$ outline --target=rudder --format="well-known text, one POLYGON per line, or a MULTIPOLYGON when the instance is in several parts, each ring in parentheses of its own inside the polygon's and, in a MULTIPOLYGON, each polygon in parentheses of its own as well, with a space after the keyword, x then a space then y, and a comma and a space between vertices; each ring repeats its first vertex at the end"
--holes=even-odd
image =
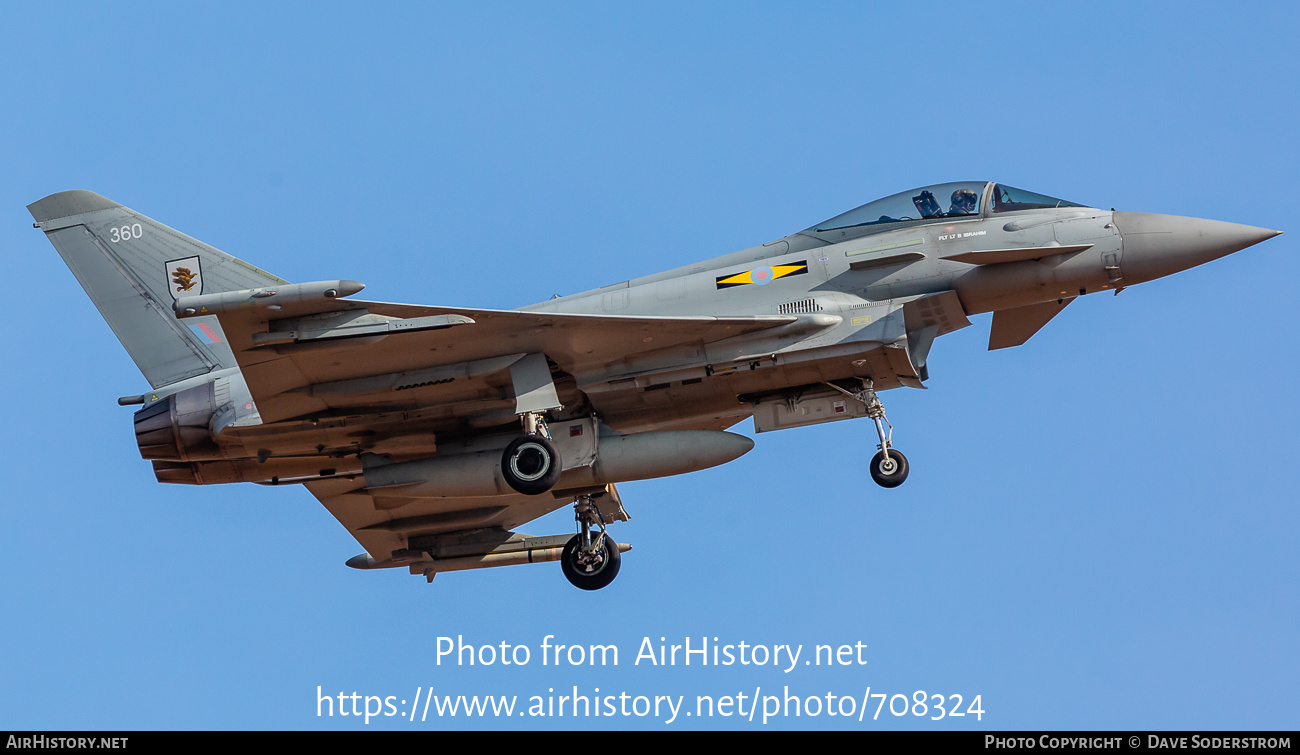
POLYGON ((288 283, 277 277, 90 191, 68 191, 54 194, 28 205, 28 210, 74 274, 152 387, 156 388, 222 368, 237 366, 216 317, 191 318, 182 323, 174 316, 173 299, 288 283))

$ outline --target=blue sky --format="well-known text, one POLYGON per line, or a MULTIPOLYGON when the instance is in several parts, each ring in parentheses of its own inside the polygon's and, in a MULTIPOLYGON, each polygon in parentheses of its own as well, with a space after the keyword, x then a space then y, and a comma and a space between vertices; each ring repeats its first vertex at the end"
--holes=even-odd
MULTIPOLYGON (((1167 3, 866 5, 753 3, 272 5, 64 4, 0 11, 0 235, 11 304, 0 328, 6 348, 0 589, 0 728, 894 728, 1081 729, 1296 728, 1297 604, 1296 396, 1297 66, 1293 54, 1294 4, 1167 3), (129 412, 113 401, 146 385, 24 207, 56 190, 91 189, 290 280, 361 279, 370 299, 507 308, 635 277, 768 241, 875 198, 931 182, 990 179, 1101 207, 1205 217, 1282 229, 1289 235, 1171 278, 1077 302, 1022 348, 987 353, 987 315, 934 345, 928 391, 894 390, 882 396, 913 470, 906 486, 884 492, 866 474, 876 439, 865 421, 763 434, 753 452, 720 469, 620 486, 631 520, 611 532, 634 547, 612 587, 589 595, 569 587, 555 564, 442 575, 432 586, 398 571, 363 573, 342 566, 360 547, 303 489, 159 486, 133 444, 129 412), (683 717, 371 719, 317 716, 317 686, 332 695, 519 695, 656 696, 795 695, 932 694, 981 696, 983 720, 913 716, 683 717), (660 667, 633 663, 644 637, 679 645, 688 637, 730 644, 867 646, 865 666, 660 667), (438 664, 437 637, 530 647, 527 666, 438 664), (618 666, 542 667, 539 647, 548 634, 553 644, 618 646, 618 666)), ((525 529, 537 535, 570 531, 563 510, 525 529)))

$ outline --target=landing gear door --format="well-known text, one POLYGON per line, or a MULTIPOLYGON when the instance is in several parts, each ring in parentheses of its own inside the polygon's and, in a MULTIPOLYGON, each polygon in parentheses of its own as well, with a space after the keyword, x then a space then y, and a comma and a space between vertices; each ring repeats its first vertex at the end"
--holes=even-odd
POLYGON ((562 469, 566 471, 578 467, 592 466, 597 456, 599 427, 594 417, 551 422, 548 426, 552 436, 552 441, 558 450, 562 463, 562 469))

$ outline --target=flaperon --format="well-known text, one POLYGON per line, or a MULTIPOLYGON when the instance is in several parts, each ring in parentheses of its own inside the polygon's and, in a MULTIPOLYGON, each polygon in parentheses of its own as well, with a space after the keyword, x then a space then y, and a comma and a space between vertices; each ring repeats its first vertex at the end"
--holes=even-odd
POLYGON ((751 450, 752 440, 724 430, 751 416, 757 433, 857 417, 871 418, 880 442, 869 475, 887 489, 905 481, 909 463, 894 446, 878 391, 924 383, 934 338, 969 325, 968 315, 993 312, 989 349, 1021 345, 1078 296, 1121 289, 1214 260, 1281 232, 1213 220, 1095 209, 997 183, 955 181, 885 197, 775 241, 688 266, 511 311, 383 303, 349 298, 364 287, 351 279, 291 284, 94 193, 70 190, 34 202, 28 208, 153 387, 118 402, 144 405, 135 415, 136 440, 162 483, 304 484, 368 551, 347 563, 358 568, 408 567, 414 575, 560 559, 568 581, 586 590, 604 587, 618 574, 622 551, 605 526, 628 518, 614 484, 699 470, 730 461, 751 450), (512 530, 569 503, 574 506, 578 534, 535 538, 512 530))

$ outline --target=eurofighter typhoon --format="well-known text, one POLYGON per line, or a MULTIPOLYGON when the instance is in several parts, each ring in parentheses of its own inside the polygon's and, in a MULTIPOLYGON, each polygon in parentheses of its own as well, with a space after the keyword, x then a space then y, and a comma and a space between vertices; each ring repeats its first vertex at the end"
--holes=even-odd
POLYGON ((989 349, 1021 345, 1079 296, 1123 289, 1213 260, 1271 238, 1280 231, 1204 219, 1102 210, 992 182, 957 182, 924 187, 874 201, 775 241, 692 265, 512 310, 398 304, 352 299, 364 286, 351 280, 290 283, 89 191, 66 191, 41 199, 28 208, 143 373, 152 389, 117 401, 132 406, 139 451, 162 483, 196 485, 238 482, 305 486, 366 549, 346 563, 358 569, 405 568, 430 580, 440 572, 559 560, 566 578, 580 589, 597 590, 614 580, 628 545, 614 542, 606 526, 628 519, 616 483, 694 472, 730 461, 752 449, 753 440, 724 430, 748 418, 757 433, 860 417, 871 420, 880 445, 868 468, 874 482, 891 489, 907 479, 908 459, 894 446, 879 391, 924 383, 935 338, 969 325, 969 315, 993 312, 989 349), (576 534, 536 537, 515 529, 566 504, 574 506, 576 534))

